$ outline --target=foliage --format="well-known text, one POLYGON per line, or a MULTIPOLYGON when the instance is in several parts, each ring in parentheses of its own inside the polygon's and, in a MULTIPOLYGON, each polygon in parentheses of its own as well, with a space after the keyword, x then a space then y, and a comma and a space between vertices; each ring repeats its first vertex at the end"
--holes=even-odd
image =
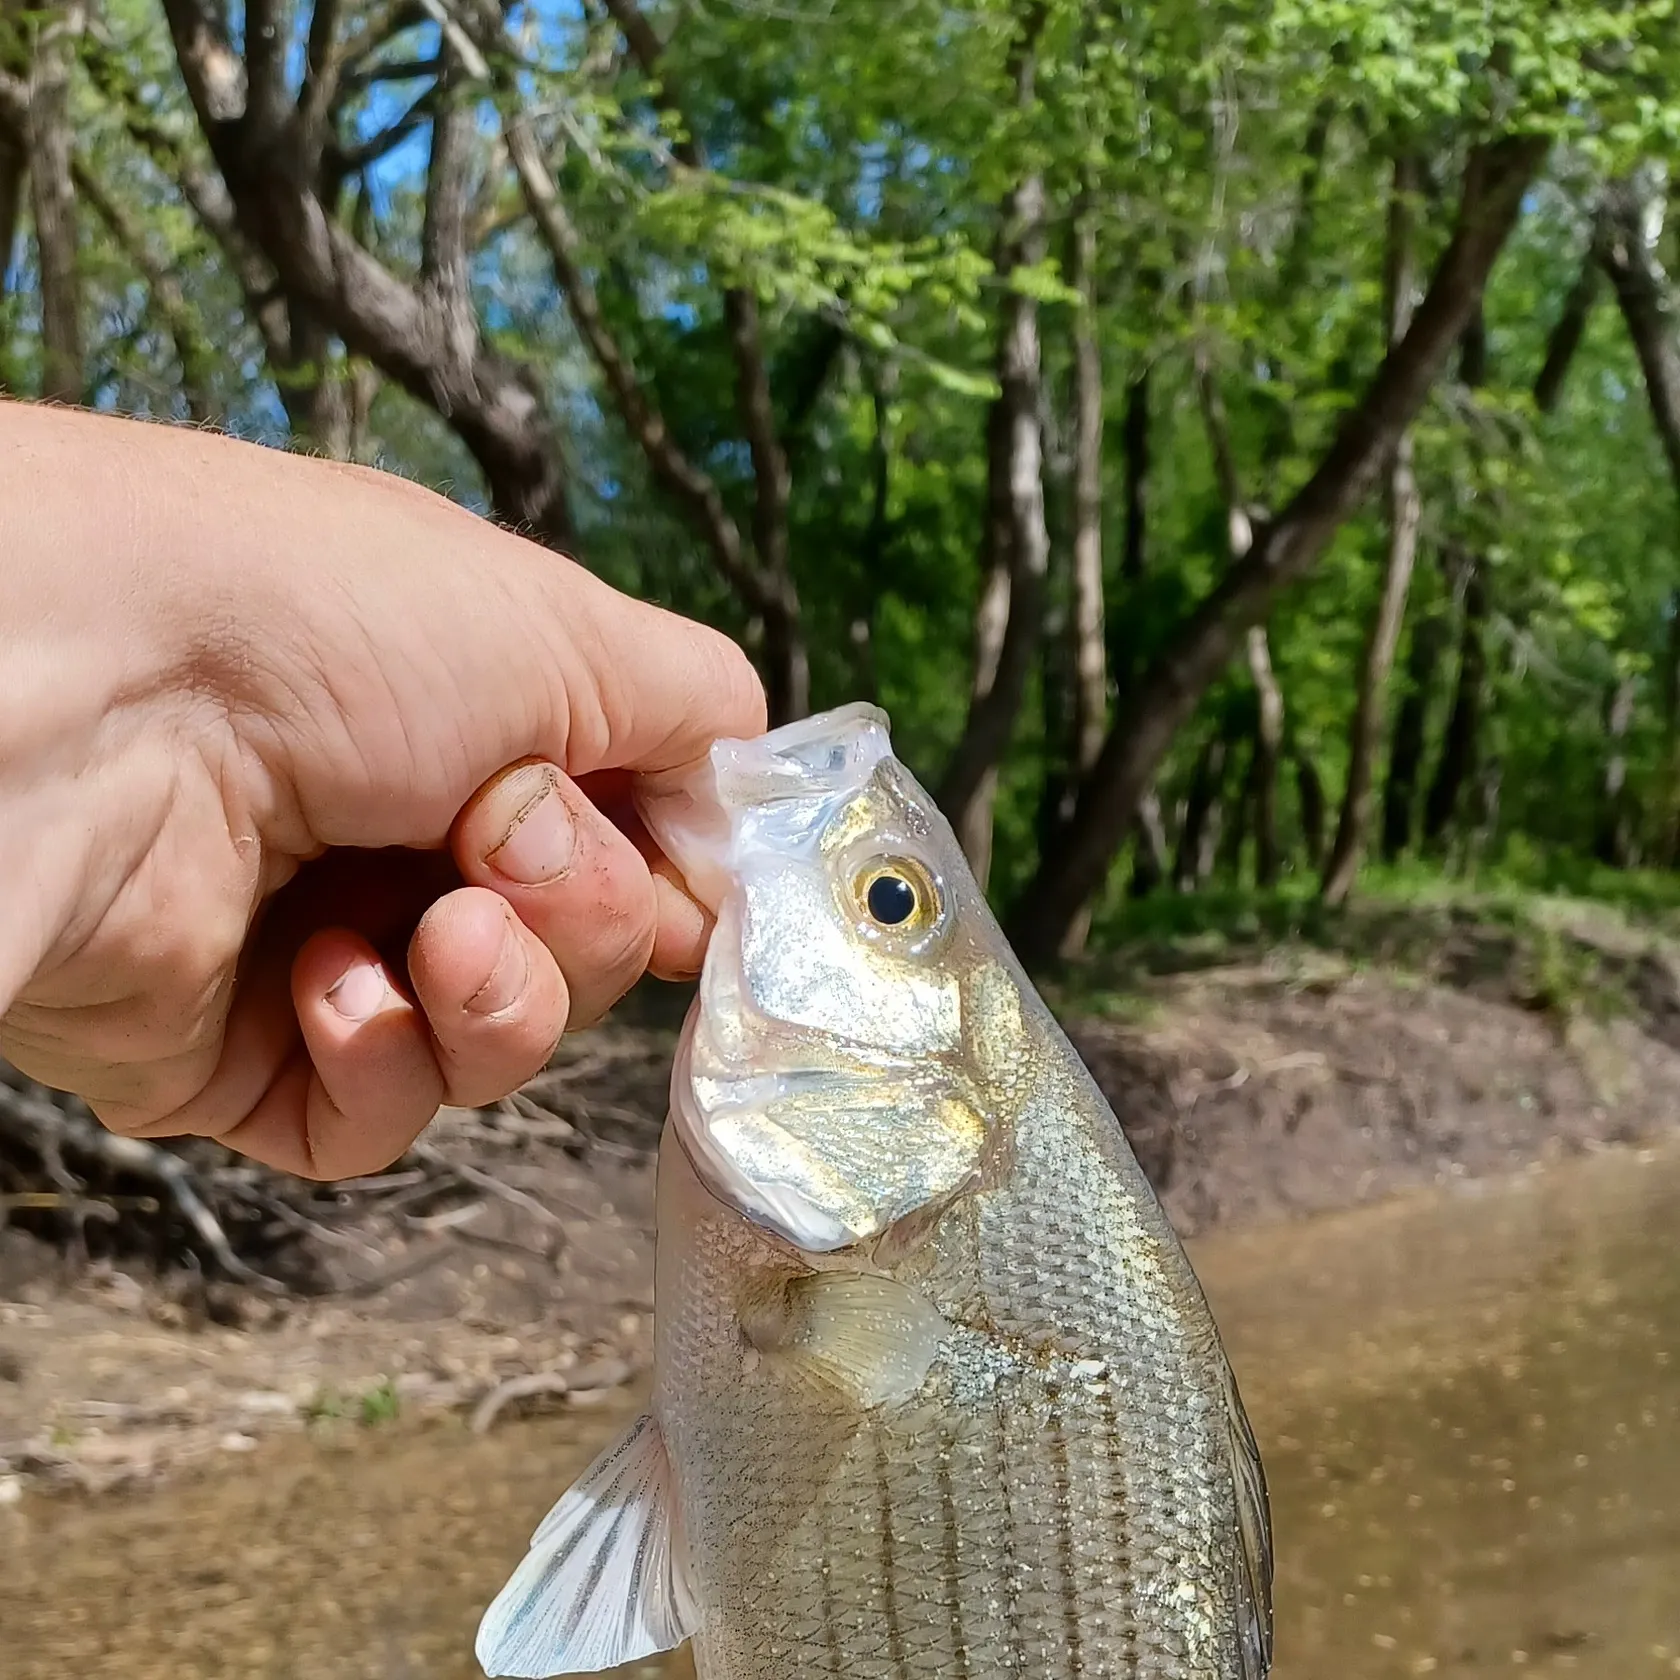
MULTIPOLYGON (((1383 360, 1387 186, 1401 151, 1422 161, 1419 264, 1426 276, 1448 246, 1457 206, 1498 137, 1539 131, 1553 143, 1476 315, 1486 365, 1448 364, 1412 425, 1423 510, 1422 546, 1386 716, 1412 697, 1425 726, 1406 842, 1426 872, 1472 868, 1587 882, 1665 881, 1679 841, 1679 455, 1616 297, 1601 284, 1555 405, 1536 390, 1579 278, 1599 261, 1607 186, 1633 181, 1653 208, 1680 137, 1680 29, 1671 0, 1537 7, 1512 0, 1090 6, 1081 0, 674 5, 526 0, 508 10, 249 0, 229 18, 192 0, 116 0, 99 14, 29 12, 0 57, 0 209, 39 139, 43 19, 69 20, 77 49, 70 99, 83 400, 101 408, 217 424, 265 441, 371 459, 571 546, 614 582, 725 626, 772 664, 808 654, 812 706, 868 693, 889 706, 905 756, 933 782, 965 729, 975 606, 986 574, 987 428, 1010 298, 1031 300, 1050 568, 1036 661, 1000 768, 993 884, 1001 899, 1027 892, 1060 818, 1048 794, 1075 772, 1062 690, 1075 528, 1071 250, 1076 219, 1095 230, 1094 321, 1104 374, 1100 520, 1111 724, 1124 733, 1153 703, 1145 679, 1227 575, 1230 484, 1209 448, 1209 391, 1216 392, 1242 497, 1263 518, 1315 477, 1383 360), (445 282, 439 240, 458 239, 473 332, 465 374, 441 331, 424 352, 469 396, 509 370, 540 396, 538 449, 494 454, 470 413, 400 364, 386 307, 320 281, 278 204, 291 192, 428 308, 445 282), (226 26, 226 52, 245 52, 245 115, 217 125, 194 45, 226 26), (1454 695, 1473 688, 1475 718, 1459 788, 1431 828, 1454 695), (1044 183, 1043 254, 1007 260, 1011 195, 1027 179, 1044 183), (516 161, 527 132, 565 220, 547 219, 516 161), (510 481, 513 456, 544 460, 560 491, 510 481), (1125 418, 1146 374, 1147 469, 1125 418), (255 18, 283 48, 264 60, 246 50, 255 18), (607 350, 658 431, 636 422, 607 350), (685 469, 718 498, 672 491, 685 469), (768 419, 744 398, 761 378, 768 419), (280 127, 253 127, 266 99, 280 127)), ((1278 794, 1283 903, 1306 907, 1317 885, 1297 773, 1306 765, 1333 807, 1347 771, 1349 717, 1387 540, 1379 497, 1341 523, 1305 582, 1267 597, 1263 618, 1287 720, 1278 794)), ((1240 661, 1216 674, 1152 771, 1170 844, 1208 742, 1226 741, 1221 840, 1186 879, 1214 915, 1254 865, 1255 688, 1240 661)), ((0 336, 0 381, 24 397, 42 388, 55 281, 34 220, 13 210, 0 336)), ((1121 843, 1096 925, 1105 938, 1136 932, 1135 837, 1121 843)), ((1652 210, 1641 259, 1663 289, 1676 238, 1652 210)))

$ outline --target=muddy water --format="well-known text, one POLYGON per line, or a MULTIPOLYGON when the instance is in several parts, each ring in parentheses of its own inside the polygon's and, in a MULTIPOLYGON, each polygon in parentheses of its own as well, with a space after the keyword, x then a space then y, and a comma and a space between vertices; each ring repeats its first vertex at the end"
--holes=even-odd
MULTIPOLYGON (((1480 1676, 1526 1670, 1616 1680, 1680 1674, 1680 1155, 1601 1157, 1528 1178, 1205 1243, 1197 1251, 1267 1454, 1279 1539, 1277 1680, 1384 1680, 1407 1675, 1480 1676)), ((608 1410, 515 1427, 475 1441, 454 1425, 277 1444, 224 1471, 153 1494, 81 1505, 48 1501, 0 1513, 0 1673, 10 1680, 122 1674, 129 1680, 470 1680, 472 1624, 553 1495, 626 1416, 608 1410)))

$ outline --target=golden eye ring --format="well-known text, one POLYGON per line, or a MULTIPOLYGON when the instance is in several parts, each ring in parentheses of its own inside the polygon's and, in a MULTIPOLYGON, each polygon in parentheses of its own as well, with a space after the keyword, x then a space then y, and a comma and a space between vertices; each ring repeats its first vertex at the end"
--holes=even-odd
POLYGON ((933 927, 940 917, 940 899, 937 886, 928 870, 913 860, 900 857, 875 858, 857 873, 852 887, 858 910, 869 926, 886 934, 921 934, 933 927))

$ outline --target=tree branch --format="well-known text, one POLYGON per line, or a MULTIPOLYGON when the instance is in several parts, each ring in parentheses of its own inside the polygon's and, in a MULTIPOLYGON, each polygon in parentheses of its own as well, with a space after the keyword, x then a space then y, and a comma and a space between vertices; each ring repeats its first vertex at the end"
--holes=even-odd
POLYGON ((245 68, 219 27, 209 16, 199 0, 162 0, 186 90, 207 135, 221 126, 239 121, 246 109, 245 68))
POLYGON ((473 124, 472 103, 454 65, 454 54, 446 47, 444 68, 438 79, 421 240, 421 276, 449 312, 471 311, 468 283, 467 216, 470 199, 469 161, 473 124))
MULTIPOLYGON (((244 51, 247 89, 246 114, 254 127, 276 135, 286 118, 285 56, 289 43, 291 10, 287 0, 245 0, 244 51)), ((328 0, 329 24, 333 7, 332 0, 328 0)))
POLYGON ((446 419, 483 469, 497 515, 557 547, 570 549, 576 536, 567 501, 562 450, 543 413, 533 372, 483 348, 474 322, 470 335, 452 336, 429 293, 418 291, 380 264, 333 215, 304 166, 295 130, 275 136, 229 112, 232 102, 222 97, 224 47, 193 0, 164 0, 176 51, 204 131, 246 233, 273 265, 290 307, 310 313, 345 344, 446 419))
POLYGON ((1110 733, 1069 828, 1048 854, 1022 902, 1026 910, 1013 929, 1017 949, 1027 960, 1044 961, 1058 955, 1084 904, 1099 887, 1144 789, 1179 728, 1229 661, 1250 625, 1259 623, 1278 591, 1308 573, 1343 522, 1360 506, 1402 432, 1416 416, 1477 303, 1489 273, 1520 212, 1523 196, 1549 149, 1543 137, 1508 136, 1472 154, 1452 235, 1406 334, 1386 355, 1361 401, 1347 414, 1314 473, 1277 518, 1262 527, 1244 560, 1234 564, 1158 655, 1110 733))
POLYGON ((143 100, 128 62, 101 45, 84 57, 93 84, 119 111, 130 138, 164 175, 175 182, 198 222, 224 251, 243 294, 247 310, 262 337, 269 363, 279 370, 291 361, 290 332, 286 309, 273 268, 239 228, 236 207, 221 176, 190 153, 143 100))
MULTIPOLYGON (((735 286, 724 289, 723 309, 736 375, 737 408, 750 453, 755 489, 753 532, 759 570, 765 574, 772 606, 764 608, 770 716, 778 722, 805 715, 809 708, 809 665, 797 629, 799 607, 791 572, 788 518, 790 475, 786 452, 777 428, 757 297, 749 287, 735 286)), ((682 165, 699 171, 705 160, 682 106, 679 90, 662 67, 664 45, 635 0, 604 0, 642 74, 655 84, 657 107, 681 126, 672 153, 682 165)))
POLYGON ((721 574, 750 609, 764 611, 768 598, 766 584, 744 552, 740 533, 711 477, 693 463, 672 436, 661 413, 650 403, 634 369, 607 321, 582 262, 582 243, 550 173, 528 119, 521 113, 504 117, 504 133, 510 157, 575 324, 597 366, 623 420, 640 447, 656 480, 687 510, 706 539, 721 574))
POLYGON ((1645 202, 1630 181, 1615 182, 1606 190, 1596 248, 1597 259, 1608 274, 1641 367, 1652 417, 1664 450, 1676 488, 1680 492, 1680 339, 1677 335, 1675 310, 1666 278, 1648 240, 1645 225, 1645 202))
POLYGON ((1540 413, 1551 413, 1557 406, 1567 373, 1581 344, 1601 282, 1601 261, 1595 232, 1594 248, 1588 250, 1580 272, 1565 301, 1562 311, 1549 336, 1541 368, 1535 379, 1532 396, 1540 413))
POLYGON ((311 173, 317 168, 331 135, 332 112, 338 95, 345 54, 339 35, 342 0, 314 0, 306 49, 304 76, 295 118, 300 151, 311 173))

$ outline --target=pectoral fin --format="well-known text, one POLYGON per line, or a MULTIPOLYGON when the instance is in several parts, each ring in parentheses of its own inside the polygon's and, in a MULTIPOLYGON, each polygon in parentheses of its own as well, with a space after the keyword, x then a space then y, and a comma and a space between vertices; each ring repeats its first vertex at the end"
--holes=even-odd
POLYGON ((900 1403, 910 1398, 922 1385, 949 1325, 921 1293, 888 1277, 859 1273, 822 1271, 758 1293, 743 1312, 741 1322, 750 1342, 764 1355, 803 1364, 816 1376, 842 1387, 861 1408, 900 1403))
POLYGON ((659 1426, 651 1415, 642 1415, 570 1488, 535 1531, 528 1553, 481 1621, 475 1651, 486 1674, 531 1680, 563 1674, 597 1672, 674 1648, 692 1634, 699 1618, 687 1579, 687 1558, 678 1517, 671 1466, 659 1426))

